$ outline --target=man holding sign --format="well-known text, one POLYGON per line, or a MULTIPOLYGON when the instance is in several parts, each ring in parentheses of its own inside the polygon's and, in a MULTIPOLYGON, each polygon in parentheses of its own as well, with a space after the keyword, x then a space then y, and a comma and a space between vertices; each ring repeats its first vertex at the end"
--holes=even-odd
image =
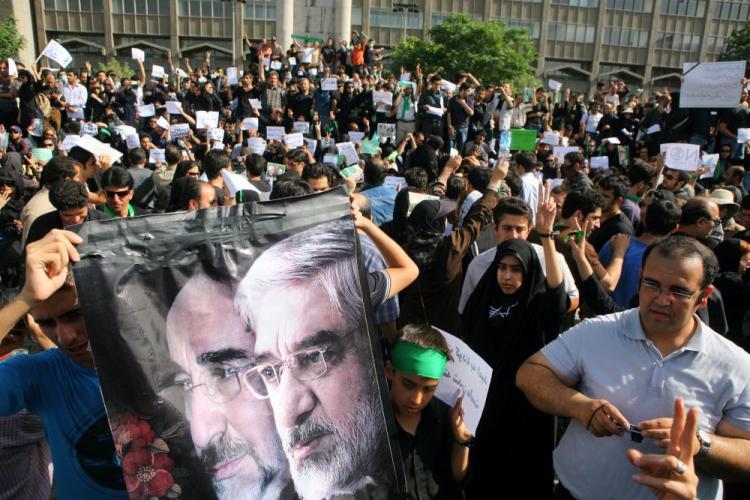
POLYGON ((433 397, 451 356, 450 349, 444 337, 435 329, 426 325, 406 325, 398 334, 392 350, 391 360, 385 361, 386 375, 390 383, 390 396, 398 427, 398 436, 404 468, 407 473, 407 485, 409 498, 453 498, 459 495, 459 483, 467 475, 469 463, 469 447, 472 437, 464 422, 461 397, 452 409, 433 397))

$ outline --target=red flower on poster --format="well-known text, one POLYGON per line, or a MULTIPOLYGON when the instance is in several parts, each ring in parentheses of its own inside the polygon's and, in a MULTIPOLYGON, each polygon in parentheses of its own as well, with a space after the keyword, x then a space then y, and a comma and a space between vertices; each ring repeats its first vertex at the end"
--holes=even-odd
POLYGON ((154 497, 161 497, 167 494, 174 483, 174 479, 171 473, 174 464, 171 458, 165 453, 153 453, 149 448, 141 447, 135 447, 125 455, 122 465, 127 489, 131 499, 142 499, 154 497))

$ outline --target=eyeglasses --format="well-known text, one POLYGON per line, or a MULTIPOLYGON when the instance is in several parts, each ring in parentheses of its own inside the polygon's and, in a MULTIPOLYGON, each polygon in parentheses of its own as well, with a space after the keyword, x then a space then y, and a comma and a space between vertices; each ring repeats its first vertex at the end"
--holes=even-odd
POLYGON ((175 383, 182 386, 184 391, 191 393, 197 388, 201 388, 209 399, 215 403, 220 404, 226 403, 232 400, 241 392, 242 386, 240 380, 240 373, 248 367, 246 366, 241 368, 217 366, 201 372, 198 378, 198 383, 194 385, 191 379, 184 380, 176 379, 175 383))
POLYGON ((658 296, 662 293, 666 293, 670 300, 675 301, 687 301, 700 291, 692 291, 677 289, 671 289, 663 290, 658 282, 645 278, 641 279, 641 287, 658 296))
MULTIPOLYGON (((269 399, 270 393, 278 389, 281 377, 285 368, 289 369, 292 375, 299 381, 308 381, 318 379, 328 372, 327 356, 330 363, 335 351, 331 345, 323 347, 301 350, 290 354, 283 360, 277 362, 257 364, 242 374, 242 382, 257 399, 269 399)), ((337 343, 341 344, 342 340, 358 329, 355 329, 336 339, 337 343)))
POLYGON ((111 199, 116 197, 121 198, 123 198, 130 194, 131 189, 129 189, 125 191, 117 191, 105 190, 106 197, 111 199))
POLYGON ((703 218, 710 221, 715 225, 713 226, 718 226, 722 224, 721 218, 716 217, 716 218, 708 216, 704 216, 703 218))
POLYGON ((199 172, 190 172, 190 171, 186 173, 187 176, 197 178, 201 175, 200 174, 199 172))

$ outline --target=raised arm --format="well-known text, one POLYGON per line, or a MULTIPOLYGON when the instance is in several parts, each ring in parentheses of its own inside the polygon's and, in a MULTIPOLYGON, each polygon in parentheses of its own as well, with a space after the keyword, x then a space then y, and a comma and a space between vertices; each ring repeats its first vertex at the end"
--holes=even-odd
POLYGON ((558 261, 553 230, 556 210, 556 204, 549 196, 549 190, 546 184, 540 183, 539 190, 539 202, 537 210, 537 231, 542 237, 542 244, 544 251, 545 261, 546 281, 548 288, 558 288, 563 283, 563 276, 558 261))

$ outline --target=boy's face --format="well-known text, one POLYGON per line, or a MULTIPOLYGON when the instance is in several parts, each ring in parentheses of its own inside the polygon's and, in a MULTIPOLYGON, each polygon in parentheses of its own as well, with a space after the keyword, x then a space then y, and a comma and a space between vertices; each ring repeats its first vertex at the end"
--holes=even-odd
POLYGON ((386 377, 391 383, 390 391, 391 399, 394 410, 397 415, 408 416, 417 416, 427 406, 433 397, 440 379, 433 379, 393 370, 395 369, 390 361, 386 361, 386 377))

